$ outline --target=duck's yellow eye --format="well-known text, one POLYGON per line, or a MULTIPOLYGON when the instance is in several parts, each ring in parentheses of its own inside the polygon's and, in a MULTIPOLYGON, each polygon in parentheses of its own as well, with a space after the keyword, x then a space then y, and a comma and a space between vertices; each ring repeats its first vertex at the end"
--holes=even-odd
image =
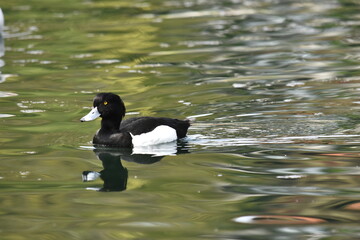
POLYGON ((109 103, 106 101, 105 100, 103 104, 106 105, 109 103))

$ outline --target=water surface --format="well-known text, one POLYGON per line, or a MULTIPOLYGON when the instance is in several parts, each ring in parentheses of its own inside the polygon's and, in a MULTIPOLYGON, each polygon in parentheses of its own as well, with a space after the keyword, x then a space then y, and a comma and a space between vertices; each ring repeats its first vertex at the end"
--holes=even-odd
POLYGON ((141 0, 133 1, 16 1, 2 2, 5 22, 0 49, 0 122, 0 202, 1 239, 359 239, 360 232, 357 227, 360 221, 359 158, 360 130, 358 124, 360 78, 359 73, 359 3, 350 0, 288 1, 263 0, 199 1, 141 0), (128 110, 128 117, 149 115, 193 119, 188 138, 180 142, 152 149, 142 149, 132 152, 115 149, 95 149, 90 142, 100 122, 79 123, 79 119, 88 112, 95 93, 109 91, 122 95, 128 110), (82 180, 83 171, 100 172, 103 178, 82 180))

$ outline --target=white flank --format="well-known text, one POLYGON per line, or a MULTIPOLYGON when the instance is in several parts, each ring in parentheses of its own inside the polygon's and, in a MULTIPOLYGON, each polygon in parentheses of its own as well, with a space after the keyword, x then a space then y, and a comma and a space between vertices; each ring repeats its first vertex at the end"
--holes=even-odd
POLYGON ((94 120, 100 116, 101 115, 98 110, 96 106, 95 108, 92 109, 87 115, 80 119, 81 122, 90 121, 94 120))
POLYGON ((170 142, 175 141, 177 138, 176 130, 168 126, 164 125, 161 125, 157 127, 152 131, 147 133, 145 133, 138 135, 134 135, 130 133, 132 137, 132 142, 134 147, 143 146, 157 145, 158 144, 170 142))

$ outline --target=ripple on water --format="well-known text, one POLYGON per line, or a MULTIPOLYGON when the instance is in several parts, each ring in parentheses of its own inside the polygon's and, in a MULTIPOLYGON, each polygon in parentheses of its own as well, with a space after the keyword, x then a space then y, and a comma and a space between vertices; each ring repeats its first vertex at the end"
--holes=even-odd
POLYGON ((0 114, 0 118, 4 118, 13 117, 16 115, 8 114, 0 114))
POLYGON ((285 225, 294 224, 313 224, 326 223, 327 221, 323 219, 311 217, 298 216, 276 215, 251 215, 247 216, 241 216, 234 219, 233 220, 238 223, 257 224, 282 224, 280 225, 287 224, 285 225))
POLYGON ((6 92, 0 91, 0 97, 11 97, 18 96, 18 94, 10 92, 6 92))
POLYGON ((296 136, 288 137, 266 136, 259 138, 218 138, 218 139, 199 134, 195 134, 193 135, 189 135, 187 139, 189 143, 200 146, 205 147, 215 147, 238 146, 256 145, 263 144, 290 144, 309 143, 311 142, 312 144, 321 143, 327 140, 332 141, 335 139, 346 142, 352 139, 356 139, 360 138, 360 135, 332 135, 296 136))

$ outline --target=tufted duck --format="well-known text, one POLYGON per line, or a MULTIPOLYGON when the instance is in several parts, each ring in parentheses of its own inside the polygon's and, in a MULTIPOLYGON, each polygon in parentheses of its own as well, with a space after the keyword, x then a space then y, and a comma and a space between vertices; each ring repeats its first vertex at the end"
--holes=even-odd
POLYGON ((182 120, 158 117, 136 117, 127 119, 123 121, 122 120, 125 115, 126 109, 122 100, 118 95, 111 93, 98 93, 93 100, 93 109, 85 116, 81 120, 82 122, 94 120, 98 117, 102 117, 101 128, 98 130, 93 139, 93 144, 130 148, 138 146, 146 146, 159 144, 173 141, 185 137, 190 124, 189 120, 182 120))

